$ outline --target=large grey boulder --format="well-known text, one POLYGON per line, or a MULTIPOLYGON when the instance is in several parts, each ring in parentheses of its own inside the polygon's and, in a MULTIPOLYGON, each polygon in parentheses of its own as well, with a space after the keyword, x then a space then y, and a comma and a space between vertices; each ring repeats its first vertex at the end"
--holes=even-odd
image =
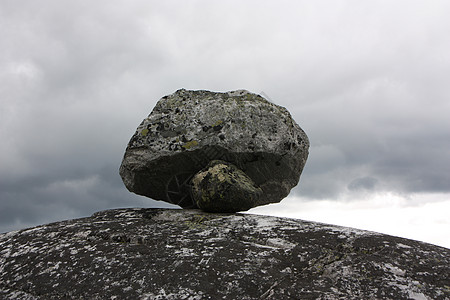
POLYGON ((150 115, 144 119, 129 142, 120 169, 120 174, 126 187, 134 193, 155 199, 177 204, 184 208, 196 208, 197 206, 191 195, 191 180, 194 175, 205 167, 213 160, 222 160, 233 164, 245 173, 264 193, 254 202, 254 206, 280 202, 298 182, 308 156, 309 142, 305 133, 293 119, 286 109, 270 102, 258 95, 243 90, 224 93, 205 91, 191 91, 182 89, 159 100, 150 115))
POLYGON ((331 299, 450 299, 450 249, 416 241, 360 230, 292 219, 243 214, 207 213, 197 210, 119 209, 96 213, 91 217, 54 223, 0 235, 0 299, 118 299, 331 299))

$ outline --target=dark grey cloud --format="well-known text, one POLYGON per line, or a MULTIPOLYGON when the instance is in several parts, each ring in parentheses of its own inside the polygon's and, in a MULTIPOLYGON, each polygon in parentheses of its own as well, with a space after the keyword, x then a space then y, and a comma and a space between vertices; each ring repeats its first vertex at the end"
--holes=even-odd
POLYGON ((91 215, 95 211, 111 208, 126 207, 176 207, 166 203, 131 194, 125 189, 117 172, 117 168, 106 167, 95 171, 99 173, 83 174, 74 172, 60 173, 56 176, 52 174, 43 174, 38 177, 30 176, 23 176, 20 181, 8 182, 1 182, 0 189, 1 208, 0 213, 0 232, 2 232, 48 222, 91 215))
POLYGON ((402 193, 449 193, 450 134, 448 116, 450 87, 447 83, 450 72, 450 43, 447 37, 449 3, 445 1, 345 2, 265 1, 135 1, 131 3, 116 1, 1 1, 0 6, 0 139, 0 231, 61 219, 87 215, 101 209, 123 206, 153 206, 161 203, 129 193, 120 181, 117 170, 127 143, 140 121, 149 114, 158 99, 181 88, 225 91, 242 88, 267 94, 273 102, 286 106, 311 139, 310 155, 299 185, 292 193, 310 199, 337 199, 340 194, 389 192, 402 193))

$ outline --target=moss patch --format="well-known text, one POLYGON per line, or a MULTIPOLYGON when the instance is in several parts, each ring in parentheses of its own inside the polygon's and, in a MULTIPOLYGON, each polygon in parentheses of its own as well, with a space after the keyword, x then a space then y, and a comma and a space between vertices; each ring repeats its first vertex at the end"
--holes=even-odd
POLYGON ((198 146, 198 142, 195 140, 191 140, 193 141, 186 142, 182 147, 185 149, 189 149, 193 147, 198 146))
POLYGON ((143 129, 141 132, 141 134, 142 136, 146 136, 148 134, 149 130, 147 129, 143 129))

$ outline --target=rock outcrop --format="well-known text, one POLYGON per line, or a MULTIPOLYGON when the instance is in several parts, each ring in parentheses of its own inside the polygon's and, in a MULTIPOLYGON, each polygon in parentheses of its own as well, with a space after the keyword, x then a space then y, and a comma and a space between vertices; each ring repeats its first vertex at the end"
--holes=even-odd
POLYGON ((213 214, 194 210, 132 209, 119 209, 96 213, 92 217, 54 223, 0 235, 0 299, 379 299, 450 299, 450 249, 401 238, 348 228, 290 219, 244 214, 213 214))
POLYGON ((286 109, 270 102, 260 96, 244 90, 224 93, 205 91, 191 91, 182 89, 159 100, 152 112, 139 126, 128 144, 120 169, 120 174, 127 189, 137 194, 179 205, 184 208, 198 208, 191 194, 191 180, 194 175, 205 167, 213 160, 222 160, 233 164, 245 173, 263 192, 253 205, 257 206, 281 201, 298 182, 308 155, 309 143, 308 138, 286 109))

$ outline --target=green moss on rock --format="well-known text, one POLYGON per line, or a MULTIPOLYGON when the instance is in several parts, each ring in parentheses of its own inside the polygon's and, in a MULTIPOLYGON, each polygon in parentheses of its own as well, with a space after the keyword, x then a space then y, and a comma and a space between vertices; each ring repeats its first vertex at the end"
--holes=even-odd
POLYGON ((149 130, 147 129, 143 129, 141 132, 141 134, 142 136, 146 136, 148 134, 149 130))
POLYGON ((198 142, 195 140, 187 142, 182 146, 182 147, 187 150, 188 149, 192 148, 193 147, 198 146, 198 142))

